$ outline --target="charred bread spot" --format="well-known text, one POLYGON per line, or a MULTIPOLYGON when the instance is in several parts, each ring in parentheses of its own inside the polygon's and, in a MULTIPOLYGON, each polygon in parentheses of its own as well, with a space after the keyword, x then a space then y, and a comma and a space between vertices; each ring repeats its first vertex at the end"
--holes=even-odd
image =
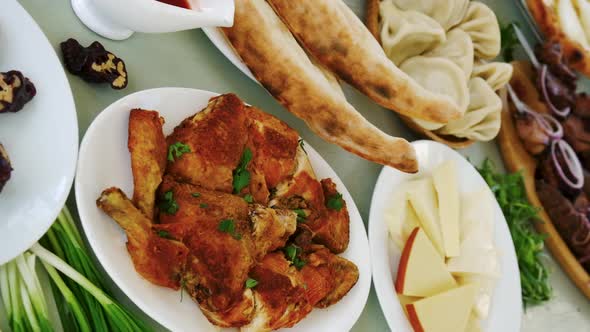
POLYGON ((11 176, 12 169, 10 160, 6 151, 2 145, 1 143, 0 146, 0 192, 1 192, 4 186, 10 178, 11 176))
POLYGON ((84 47, 74 39, 71 38, 60 44, 66 67, 70 73, 79 76, 87 82, 98 83, 109 83, 113 89, 122 89, 126 87, 128 83, 128 75, 126 70, 126 66, 123 60, 107 50, 97 41, 93 42, 90 46, 84 47))
POLYGON ((0 113, 11 112, 19 112, 24 106, 27 103, 36 95, 36 89, 34 84, 19 71, 13 71, 15 70, 4 73, 0 73, 0 113))

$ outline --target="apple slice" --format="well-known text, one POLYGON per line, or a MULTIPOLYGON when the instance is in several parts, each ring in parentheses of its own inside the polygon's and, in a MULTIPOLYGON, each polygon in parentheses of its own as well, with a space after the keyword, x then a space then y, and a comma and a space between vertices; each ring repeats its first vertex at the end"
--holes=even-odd
POLYGON ((437 193, 440 223, 443 243, 446 257, 457 257, 460 253, 460 232, 459 228, 460 210, 460 199, 457 176, 456 165, 452 159, 438 166, 433 173, 433 181, 435 189, 437 193))
POLYGON ((438 205, 436 195, 431 178, 426 178, 414 182, 412 189, 408 193, 408 198, 418 217, 420 222, 420 226, 422 227, 436 249, 443 258, 445 254, 441 232, 438 211, 438 205))
POLYGON ((456 282, 446 267, 443 259, 436 250, 422 229, 417 226, 411 234, 403 250, 398 269, 395 287, 398 293, 408 296, 423 297, 431 296, 448 290, 457 286, 456 282))
POLYGON ((460 332, 465 331, 474 304, 475 296, 477 290, 474 285, 465 285, 431 297, 420 300, 405 306, 408 313, 408 318, 415 332, 460 332))

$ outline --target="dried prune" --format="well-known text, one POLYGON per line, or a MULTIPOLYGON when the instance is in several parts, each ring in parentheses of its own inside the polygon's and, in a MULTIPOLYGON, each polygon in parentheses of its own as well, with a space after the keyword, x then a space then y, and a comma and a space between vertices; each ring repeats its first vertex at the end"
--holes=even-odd
POLYGON ((93 42, 90 46, 84 47, 74 39, 71 38, 61 43, 61 48, 64 58, 65 65, 69 72, 80 77, 88 82, 97 83, 109 83, 113 89, 122 89, 126 87, 128 82, 128 76, 124 61, 105 49, 98 41, 93 42))
POLYGON ((23 108, 25 104, 31 100, 36 94, 36 89, 33 83, 20 72, 15 70, 4 73, 0 73, 0 113, 11 112, 17 112, 23 108))
POLYGON ((10 178, 12 170, 11 164, 7 153, 1 143, 0 146, 0 193, 6 183, 10 178))

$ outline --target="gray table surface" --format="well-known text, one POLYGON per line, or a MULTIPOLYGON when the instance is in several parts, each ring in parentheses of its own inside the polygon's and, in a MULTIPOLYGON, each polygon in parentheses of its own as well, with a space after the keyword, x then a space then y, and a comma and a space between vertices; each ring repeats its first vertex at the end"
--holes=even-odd
MULTIPOLYGON (((68 0, 18 0, 40 26, 57 51, 60 42, 72 37, 87 45, 96 39, 126 61, 130 77, 129 85, 124 91, 115 91, 105 86, 90 85, 68 74, 76 105, 81 139, 92 121, 104 108, 125 95, 141 90, 159 87, 190 87, 223 93, 232 92, 236 93, 249 103, 257 106, 287 122, 325 158, 344 182, 354 199, 367 225, 372 191, 381 166, 364 160, 322 140, 313 134, 302 121, 295 117, 278 104, 265 90, 245 76, 220 53, 200 30, 195 30, 164 34, 136 34, 126 41, 118 42, 103 39, 85 28, 73 13, 68 0)), ((545 305, 528 309, 523 317, 522 331, 590 331, 590 306, 588 300, 579 294, 576 289, 548 254, 548 262, 553 272, 551 278, 555 291, 555 298, 545 305)), ((345 88, 348 98, 364 116, 387 133, 412 140, 417 138, 404 127, 394 113, 383 109, 350 88, 345 88)), ((366 306, 353 331, 389 331, 373 288, 366 306)), ((487 157, 501 165, 500 159, 495 142, 477 144, 461 152, 476 163, 487 157)), ((523 21, 520 14, 510 0, 494 1, 484 1, 492 7, 503 22, 516 20, 523 21)), ((362 14, 364 1, 347 0, 358 14, 362 14)), ((118 297, 132 308, 139 310, 119 291, 118 297)), ((72 211, 76 211, 72 193, 67 203, 72 211)), ((153 326, 158 330, 165 330, 154 321, 153 326)))

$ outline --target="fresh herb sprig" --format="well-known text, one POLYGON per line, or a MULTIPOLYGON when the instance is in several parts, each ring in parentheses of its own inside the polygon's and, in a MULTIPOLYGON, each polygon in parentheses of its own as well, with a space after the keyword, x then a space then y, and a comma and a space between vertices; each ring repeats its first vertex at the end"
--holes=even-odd
POLYGON ((247 169, 248 163, 252 160, 253 156, 252 152, 249 148, 245 148, 240 160, 237 168, 233 172, 233 185, 234 193, 240 193, 243 188, 247 187, 250 181, 251 175, 247 169))
POLYGON ((235 221, 232 219, 225 219, 221 221, 220 222, 218 226, 218 230, 222 232, 227 233, 233 237, 234 239, 239 240, 242 238, 242 235, 236 231, 235 225, 235 221))
POLYGON ((181 157, 183 154, 192 152, 189 146, 180 142, 176 142, 176 143, 170 145, 168 149, 168 153, 167 157, 168 161, 173 162, 177 159, 181 157))
POLYGON ((538 209, 530 204, 526 196, 524 181, 521 173, 503 174, 497 172, 490 161, 486 160, 478 170, 487 183, 494 194, 505 216, 514 243, 519 265, 523 301, 525 306, 535 305, 549 300, 552 296, 552 288, 549 281, 549 271, 543 264, 541 257, 544 245, 544 236, 536 232, 533 227, 533 222, 538 222, 538 209))
POLYGON ((329 198, 326 204, 327 207, 333 210, 340 211, 344 206, 344 202, 342 196, 342 194, 338 193, 329 197, 329 198))
POLYGON ((501 26, 500 33, 501 31, 501 53, 503 57, 505 62, 511 62, 514 58, 514 52, 515 48, 519 43, 515 30, 515 26, 518 26, 518 24, 509 22, 501 26))
POLYGON ((301 254, 301 248, 295 245, 291 244, 291 245, 285 247, 283 250, 287 260, 294 266, 299 270, 301 270, 306 264, 306 262, 298 256, 301 254))
POLYGON ((159 205, 160 211, 170 215, 174 215, 178 210, 179 208, 178 204, 174 198, 174 194, 173 191, 169 191, 164 194, 162 199, 159 205))

